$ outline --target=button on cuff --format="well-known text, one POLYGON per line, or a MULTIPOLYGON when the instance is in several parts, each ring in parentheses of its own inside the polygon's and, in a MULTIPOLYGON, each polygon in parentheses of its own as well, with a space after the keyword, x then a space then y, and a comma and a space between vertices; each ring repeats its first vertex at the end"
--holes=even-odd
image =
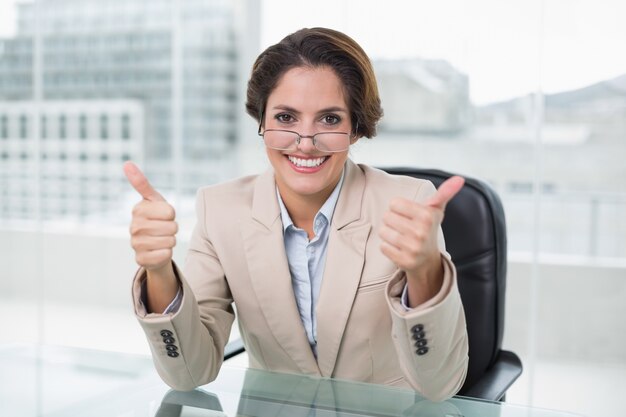
POLYGON ((411 331, 415 333, 420 332, 424 330, 424 325, 422 324, 415 324, 411 329, 411 331))
POLYGON ((418 356, 421 356, 427 353, 429 349, 427 348, 429 347, 423 347, 415 351, 418 356))
POLYGON ((415 342, 415 347, 417 348, 421 348, 427 345, 427 340, 425 339, 421 339, 415 342))
POLYGON ((425 335, 425 332, 421 331, 413 334, 413 339, 417 341, 418 340, 424 339, 425 335))

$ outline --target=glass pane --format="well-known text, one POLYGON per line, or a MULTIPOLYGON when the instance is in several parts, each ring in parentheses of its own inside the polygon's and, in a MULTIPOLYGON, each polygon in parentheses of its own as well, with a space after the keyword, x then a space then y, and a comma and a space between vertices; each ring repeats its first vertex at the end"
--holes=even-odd
MULTIPOLYGON (((8 321, 8 328, 0 337, 0 345, 27 343, 36 343, 40 338, 40 324, 43 317, 41 308, 43 280, 40 260, 41 250, 41 230, 39 226, 38 167, 37 149, 39 145, 39 137, 44 137, 38 126, 47 127, 47 121, 39 119, 34 107, 33 70, 34 41, 32 37, 14 37, 15 21, 2 26, 3 30, 11 31, 2 33, 0 40, 0 313, 6 317, 16 317, 20 319, 8 321)), ((1 5, 0 14, 15 17, 15 3, 1 5)))
POLYGON ((538 284, 536 353, 537 363, 533 395, 535 403, 548 408, 565 407, 545 391, 555 386, 563 386, 569 397, 567 407, 586 415, 618 413, 612 399, 625 387, 626 363, 626 329, 621 318, 625 314, 626 276, 626 173, 626 57, 613 51, 621 50, 626 31, 621 18, 626 12, 625 2, 606 0, 598 2, 583 0, 574 2, 551 0, 544 4, 544 34, 542 56, 542 84, 546 95, 542 129, 543 152, 541 176, 540 267, 541 279, 538 284), (590 329, 583 339, 596 341, 594 350, 582 339, 574 327, 590 329), (567 380, 586 381, 582 384, 567 384, 567 380), (589 392, 596 400, 590 401, 589 392))
POLYGON ((276 0, 264 1, 263 47, 280 40, 283 35, 303 27, 328 26, 347 32, 361 44, 374 62, 385 112, 378 136, 371 141, 363 140, 352 149, 352 159, 378 166, 414 166, 444 169, 484 179, 498 191, 504 203, 507 219, 509 254, 504 346, 523 357, 525 373, 507 394, 507 400, 595 415, 601 403, 605 415, 618 412, 618 389, 624 389, 625 358, 622 339, 613 335, 623 314, 626 230, 624 226, 625 148, 624 79, 626 67, 620 44, 624 38, 623 2, 608 0, 505 2, 482 0, 466 1, 361 3, 359 8, 346 1, 324 1, 299 7, 297 13, 282 9, 276 0), (580 327, 592 329, 589 337, 580 337, 580 327))
POLYGON ((129 244, 128 227, 132 206, 141 199, 123 176, 122 164, 130 159, 140 166, 154 186, 176 206, 181 227, 175 258, 181 264, 194 218, 194 198, 197 187, 231 178, 237 173, 236 155, 238 102, 238 60, 235 1, 175 0, 104 2, 94 0, 64 3, 41 0, 14 4, 15 31, 0 41, 0 159, 1 279, 0 306, 6 315, 18 313, 25 319, 0 342, 37 342, 131 352, 148 352, 143 333, 139 330, 130 309, 129 287, 137 267, 129 244), (45 318, 38 328, 37 317, 45 318), (34 46, 40 38, 39 50, 34 46))
POLYGON ((626 170, 623 160, 626 153, 626 59, 620 54, 610 53, 626 35, 626 30, 617 17, 626 10, 621 3, 609 0, 599 3, 580 1, 573 5, 567 2, 553 0, 546 3, 546 27, 550 29, 546 34, 544 52, 545 120, 542 132, 545 144, 544 177, 544 215, 542 221, 542 251, 551 254, 570 255, 574 257, 609 258, 626 258, 626 221, 619 213, 626 209, 626 170))
POLYGON ((524 358, 527 373, 509 390, 508 401, 599 415, 616 414, 626 364, 623 335, 626 255, 626 174, 623 161, 626 150, 626 54, 622 54, 624 6, 620 0, 539 0, 511 2, 471 0, 359 2, 319 0, 289 8, 279 1, 199 0, 154 0, 57 2, 41 0, 36 2, 2 2, 0 20, 0 283, 0 314, 19 317, 0 337, 0 343, 40 342, 119 351, 148 353, 145 340, 130 311, 129 286, 136 267, 127 239, 131 207, 140 199, 121 174, 123 161, 137 161, 155 187, 176 207, 180 229, 174 260, 182 264, 193 220, 194 196, 198 187, 261 170, 267 165, 262 142, 256 135, 256 127, 243 110, 246 78, 258 50, 303 27, 326 26, 347 32, 363 46, 374 62, 385 112, 377 138, 361 141, 351 150, 353 160, 377 166, 417 166, 443 169, 484 179, 500 193, 507 215, 509 255, 505 346, 524 358), (7 3, 15 13, 5 13, 7 3))

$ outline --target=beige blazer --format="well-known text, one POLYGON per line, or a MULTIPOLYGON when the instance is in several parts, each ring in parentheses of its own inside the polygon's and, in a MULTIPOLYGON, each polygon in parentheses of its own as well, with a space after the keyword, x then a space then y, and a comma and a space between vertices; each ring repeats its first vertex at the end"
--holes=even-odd
POLYGON ((146 272, 139 269, 133 285, 133 298, 137 317, 147 336, 157 370, 166 383, 176 389, 187 390, 213 381, 222 363, 223 349, 228 340, 234 316, 232 302, 236 305, 240 331, 248 353, 251 367, 281 372, 306 374, 413 388, 429 399, 440 400, 455 394, 461 387, 467 371, 468 347, 465 318, 457 286, 455 269, 445 250, 441 233, 440 242, 445 273, 443 289, 432 299, 407 313, 399 299, 406 277, 380 250, 379 226, 390 200, 397 196, 422 202, 436 190, 430 182, 387 174, 382 171, 347 161, 344 182, 331 223, 326 264, 317 307, 317 359, 313 354, 298 312, 283 242, 283 231, 272 171, 201 189, 197 197, 197 220, 183 272, 176 269, 183 291, 182 305, 174 315, 147 314, 141 300, 141 284, 146 272), (426 339, 427 352, 417 355, 416 338, 426 339))

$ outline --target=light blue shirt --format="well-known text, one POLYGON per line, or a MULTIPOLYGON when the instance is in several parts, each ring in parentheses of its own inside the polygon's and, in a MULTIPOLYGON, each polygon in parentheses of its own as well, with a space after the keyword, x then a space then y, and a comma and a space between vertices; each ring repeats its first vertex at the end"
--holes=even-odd
POLYGON ((318 302, 326 258, 331 221, 344 179, 344 173, 334 190, 315 216, 313 224, 314 237, 310 241, 306 231, 295 226, 282 200, 277 187, 276 191, 281 213, 284 235, 284 243, 290 271, 293 289, 301 320, 305 329, 310 344, 314 354, 316 354, 317 332, 316 306, 318 302))

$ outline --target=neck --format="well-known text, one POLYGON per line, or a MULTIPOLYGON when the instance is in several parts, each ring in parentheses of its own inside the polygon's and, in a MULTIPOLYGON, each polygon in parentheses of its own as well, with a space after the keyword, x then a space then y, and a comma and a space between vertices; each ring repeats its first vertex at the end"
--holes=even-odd
POLYGON ((315 216, 332 193, 338 182, 338 181, 318 193, 310 195, 303 195, 294 193, 286 187, 282 186, 278 181, 277 184, 283 202, 295 226, 306 231, 311 239, 313 235, 313 221, 315 216))

